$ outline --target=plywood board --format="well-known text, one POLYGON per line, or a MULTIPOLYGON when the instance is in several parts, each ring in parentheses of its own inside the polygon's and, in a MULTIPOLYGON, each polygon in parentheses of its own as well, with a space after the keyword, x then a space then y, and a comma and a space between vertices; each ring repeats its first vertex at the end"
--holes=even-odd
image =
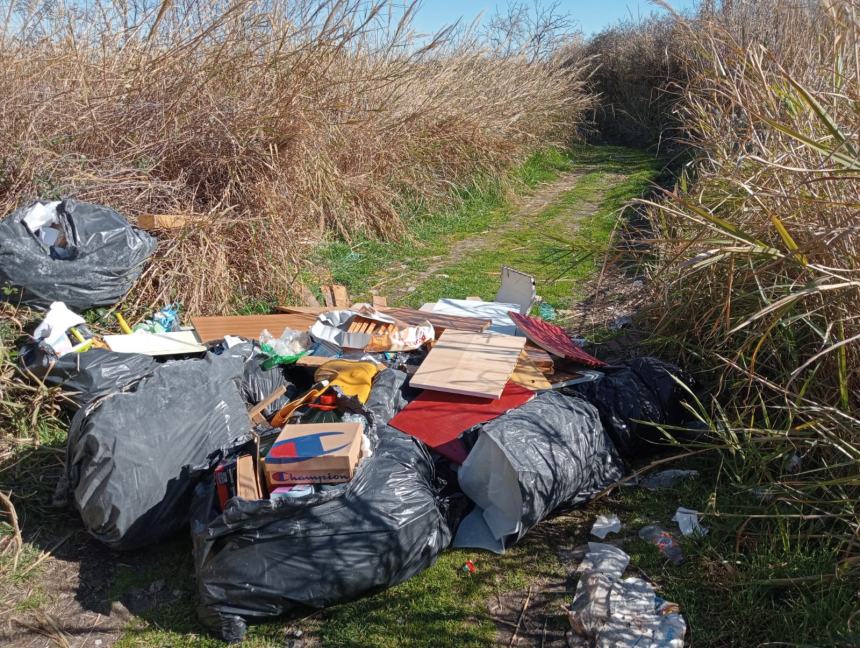
POLYGON ((129 334, 117 335, 105 335, 104 340, 110 350, 119 353, 136 353, 153 356, 189 354, 206 352, 206 348, 197 342, 197 338, 194 331, 180 331, 155 334, 140 331, 129 334))
POLYGON ((344 286, 335 284, 321 286, 321 289, 325 303, 328 307, 347 308, 351 305, 347 290, 344 286))
POLYGON ((550 389, 552 385, 529 358, 528 354, 523 350, 520 355, 517 365, 511 377, 511 381, 529 389, 534 390, 550 389))
POLYGON ((221 339, 226 335, 230 335, 253 339, 258 339, 263 329, 267 330, 274 336, 280 336, 286 328, 302 331, 306 331, 316 320, 316 316, 311 314, 298 313, 290 314, 235 316, 195 317, 190 319, 201 342, 205 342, 221 339))
POLYGON ((545 375, 551 375, 555 369, 555 363, 552 356, 544 350, 534 345, 530 342, 527 342, 523 350, 528 356, 531 362, 545 375))
POLYGON ((526 338, 496 334, 488 332, 476 333, 448 329, 441 336, 410 381, 412 387, 494 399, 499 398, 515 368, 526 338))

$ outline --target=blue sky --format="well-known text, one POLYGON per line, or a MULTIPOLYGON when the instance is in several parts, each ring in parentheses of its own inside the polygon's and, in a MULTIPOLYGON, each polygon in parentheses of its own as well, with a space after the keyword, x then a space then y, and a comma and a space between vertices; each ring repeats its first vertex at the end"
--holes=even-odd
MULTIPOLYGON (((576 20, 585 34, 590 35, 621 20, 633 17, 645 16, 662 10, 645 0, 561 0, 560 8, 576 20)), ((484 19, 493 14, 497 6, 504 8, 508 4, 505 0, 425 0, 415 20, 415 28, 420 32, 433 33, 443 26, 456 22, 461 16, 466 24, 483 12, 484 19)), ((668 4, 677 10, 689 9, 696 4, 695 0, 669 0, 668 4)), ((553 0, 544 0, 544 4, 550 4, 553 0)), ((525 0, 527 4, 532 0, 525 0)))

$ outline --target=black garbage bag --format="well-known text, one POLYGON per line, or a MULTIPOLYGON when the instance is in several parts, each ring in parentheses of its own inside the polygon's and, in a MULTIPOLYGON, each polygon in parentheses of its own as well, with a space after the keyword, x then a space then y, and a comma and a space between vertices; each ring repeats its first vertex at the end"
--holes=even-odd
POLYGON ((659 450, 665 438, 657 426, 662 425, 681 425, 690 417, 682 404, 690 395, 681 385, 692 389, 694 385, 692 378, 676 366, 652 357, 644 357, 626 361, 618 366, 603 368, 604 376, 597 381, 582 383, 565 388, 563 392, 581 396, 597 407, 604 425, 622 456, 628 459, 645 456, 659 450))
POLYGON ((45 310, 52 302, 61 301, 73 310, 81 311, 97 306, 113 305, 121 300, 141 274, 145 262, 155 249, 156 241, 151 235, 131 225, 116 212, 103 206, 67 199, 59 203, 35 203, 49 206, 55 222, 32 231, 24 220, 34 205, 16 210, 0 223, 0 299, 45 310), (50 231, 50 237, 45 237, 41 230, 50 231))
POLYGON ((601 423, 597 410, 585 400, 555 392, 541 392, 527 403, 479 426, 477 439, 459 472, 459 484, 464 493, 475 503, 475 508, 460 522, 453 546, 481 548, 499 553, 520 539, 530 529, 561 505, 575 505, 586 501, 623 475, 623 465, 601 423))
POLYGON ((80 513, 85 526, 93 536, 114 549, 132 549, 156 542, 187 525, 194 486, 204 473, 210 454, 248 433, 250 422, 239 389, 243 366, 240 358, 208 355, 201 359, 180 360, 162 364, 128 391, 113 393, 79 410, 74 416, 69 430, 64 481, 57 488, 57 503, 71 500, 80 513))
POLYGON ((141 354, 122 354, 98 348, 81 353, 68 353, 59 358, 48 346, 33 341, 24 345, 19 351, 20 360, 24 368, 46 384, 52 386, 59 386, 71 402, 71 409, 75 410, 86 405, 96 398, 115 392, 124 390, 139 380, 151 374, 159 364, 153 357, 141 354))
POLYGON ((262 365, 269 357, 262 351, 258 342, 249 340, 235 345, 224 351, 225 355, 241 358, 244 364, 241 386, 242 395, 247 404, 251 406, 258 404, 270 395, 279 387, 283 386, 285 390, 284 395, 275 400, 262 411, 263 416, 268 418, 298 395, 299 390, 287 373, 290 370, 278 364, 269 369, 264 369, 262 365))
POLYGON ((398 406, 406 406, 400 395, 406 374, 388 369, 377 376, 364 415, 367 436, 375 446, 372 456, 361 461, 352 480, 300 500, 248 501, 237 498, 229 500, 222 514, 216 507, 216 494, 211 478, 196 487, 191 524, 199 598, 198 613, 203 623, 228 641, 241 641, 248 623, 278 616, 303 605, 320 608, 362 597, 404 581, 431 565, 451 541, 432 460, 424 444, 384 424, 398 406), (384 401, 396 405, 383 407, 384 401))

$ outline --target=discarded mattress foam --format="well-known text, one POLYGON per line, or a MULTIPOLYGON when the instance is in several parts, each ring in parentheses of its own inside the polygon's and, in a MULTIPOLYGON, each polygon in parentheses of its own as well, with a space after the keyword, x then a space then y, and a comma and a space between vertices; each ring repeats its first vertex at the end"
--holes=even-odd
POLYGON ((187 524, 191 497, 201 469, 208 467, 207 456, 248 432, 251 424, 238 388, 243 366, 240 358, 208 354, 202 359, 184 360, 161 364, 148 376, 137 382, 130 391, 111 394, 78 411, 73 418, 68 435, 65 476, 57 488, 57 504, 70 500, 80 512, 84 525, 93 536, 114 549, 133 549, 161 540, 187 524))
POLYGON ((611 441, 604 431, 596 409, 584 400, 554 392, 544 392, 538 394, 528 403, 480 426, 477 440, 458 474, 460 488, 475 503, 475 507, 460 523, 452 546, 481 548, 500 553, 518 540, 531 528, 562 504, 582 503, 623 475, 623 467, 611 441))
POLYGON ((59 358, 43 345, 31 342, 24 345, 18 352, 22 365, 37 378, 50 386, 59 386, 69 402, 65 404, 74 410, 85 406, 96 398, 124 390, 148 375, 152 374, 159 365, 154 358, 140 354, 123 354, 97 348, 81 353, 68 353, 59 358))
POLYGON ((500 416, 509 410, 522 405, 527 402, 534 396, 534 392, 513 382, 508 382, 500 398, 494 400, 428 390, 424 391, 389 422, 391 426, 419 439, 445 457, 459 464, 465 460, 467 452, 465 446, 457 439, 463 432, 476 425, 500 416))
POLYGON ((63 301, 71 310, 80 311, 97 306, 114 305, 122 299, 143 271, 144 263, 155 250, 157 242, 151 235, 131 225, 115 211, 103 206, 67 199, 61 202, 47 203, 40 202, 17 210, 0 222, 0 284, 13 289, 0 297, 4 300, 46 310, 52 302, 63 301))
POLYGON ((437 301, 432 308, 432 312, 445 315, 487 319, 493 321, 488 331, 509 335, 518 335, 517 327, 508 314, 512 311, 520 311, 520 305, 512 303, 492 302, 487 302, 475 300, 453 299, 444 298, 437 301))
POLYGON ((268 619, 305 605, 320 608, 348 601, 400 583, 432 565, 440 552, 449 545, 451 536, 438 497, 433 462, 427 450, 416 440, 390 427, 383 427, 372 456, 360 462, 351 481, 306 498, 247 501, 236 497, 228 501, 223 513, 217 513, 214 488, 204 482, 196 491, 192 515, 196 579, 199 597, 198 614, 202 622, 229 642, 239 641, 244 637, 248 621, 268 619))
POLYGON ((689 376, 676 366, 652 357, 643 357, 624 362, 619 366, 602 368, 604 375, 599 380, 577 384, 564 388, 564 393, 578 395, 590 402, 598 409, 603 424, 623 458, 633 458, 657 451, 665 438, 657 426, 664 425, 681 426, 690 417, 682 403, 690 396, 682 385, 692 389, 694 383, 689 376))

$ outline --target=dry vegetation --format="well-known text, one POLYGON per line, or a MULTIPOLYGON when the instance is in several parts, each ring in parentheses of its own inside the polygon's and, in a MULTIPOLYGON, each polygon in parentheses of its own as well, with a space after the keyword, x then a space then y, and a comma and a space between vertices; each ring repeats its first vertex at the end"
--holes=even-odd
MULTIPOLYGON (((769 1, 725 2, 673 27, 672 51, 665 54, 683 66, 674 95, 661 101, 675 114, 653 116, 652 121, 678 120, 694 157, 669 195, 646 202, 655 234, 652 308, 647 325, 682 364, 708 370, 717 403, 707 416, 724 451, 724 466, 733 481, 758 483, 773 496, 760 517, 750 518, 749 531, 776 520, 781 534, 836 540, 844 558, 840 568, 856 567, 860 545, 860 510, 858 506, 860 463, 860 421, 857 396, 860 385, 860 259, 857 247, 857 214, 860 191, 860 122, 857 104, 860 93, 860 27, 857 2, 842 0, 826 3, 769 1)), ((631 51, 661 40, 667 23, 659 22, 656 35, 645 33, 627 43, 631 51)), ((628 77, 644 77, 644 69, 625 71, 628 77)))
POLYGON ((450 189, 484 173, 498 173, 540 146, 567 141, 590 100, 583 92, 580 67, 561 66, 545 47, 536 56, 498 41, 494 51, 482 47, 469 30, 447 30, 432 37, 419 37, 410 26, 414 7, 384 0, 229 1, 216 3, 136 1, 128 3, 94 2, 45 3, 37 12, 23 12, 7 1, 0 46, 0 214, 32 199, 68 195, 109 205, 132 219, 142 213, 186 214, 198 220, 179 234, 163 235, 157 259, 139 285, 133 299, 145 304, 172 298, 182 301, 187 312, 222 312, 242 300, 288 297, 309 247, 328 231, 346 238, 364 231, 392 238, 402 232, 397 210, 406 202, 426 204, 449 199, 450 189))

